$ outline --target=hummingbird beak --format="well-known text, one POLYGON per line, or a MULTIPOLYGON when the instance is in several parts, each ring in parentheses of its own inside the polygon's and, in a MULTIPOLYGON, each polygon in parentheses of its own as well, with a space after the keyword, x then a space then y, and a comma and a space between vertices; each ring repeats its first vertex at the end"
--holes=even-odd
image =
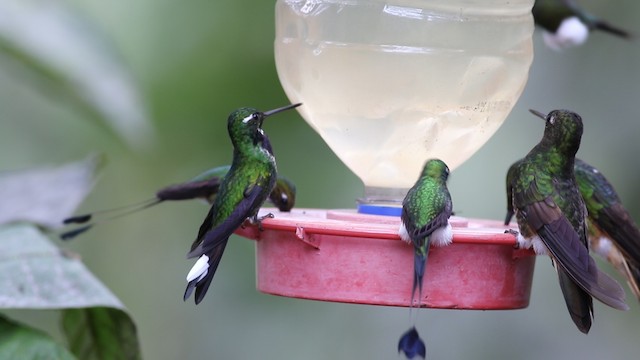
POLYGON ((543 112, 536 111, 538 110, 529 109, 529 112, 538 117, 546 121, 546 119, 547 115, 542 113, 543 112))
POLYGON ((298 104, 293 104, 282 107, 264 112, 263 113, 263 117, 265 117, 265 118, 283 111, 285 111, 299 106, 303 104, 301 103, 296 103, 298 104))

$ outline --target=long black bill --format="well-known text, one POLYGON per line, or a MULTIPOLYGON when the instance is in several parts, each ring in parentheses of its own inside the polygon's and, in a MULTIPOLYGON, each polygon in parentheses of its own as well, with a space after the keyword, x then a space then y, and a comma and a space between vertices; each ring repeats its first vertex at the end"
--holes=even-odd
POLYGON ((529 112, 538 117, 546 121, 546 119, 547 115, 539 111, 531 109, 529 109, 529 112))
POLYGON ((264 112, 263 111, 263 115, 265 118, 272 115, 297 107, 303 104, 301 103, 296 103, 298 104, 293 104, 282 107, 264 112))

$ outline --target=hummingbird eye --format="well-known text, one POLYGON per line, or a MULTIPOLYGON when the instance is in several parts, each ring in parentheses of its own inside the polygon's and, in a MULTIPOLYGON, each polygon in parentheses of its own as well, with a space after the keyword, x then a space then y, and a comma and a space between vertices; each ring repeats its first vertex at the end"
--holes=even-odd
POLYGON ((257 118, 259 117, 258 113, 253 113, 243 119, 242 122, 245 124, 253 120, 259 119, 257 118))

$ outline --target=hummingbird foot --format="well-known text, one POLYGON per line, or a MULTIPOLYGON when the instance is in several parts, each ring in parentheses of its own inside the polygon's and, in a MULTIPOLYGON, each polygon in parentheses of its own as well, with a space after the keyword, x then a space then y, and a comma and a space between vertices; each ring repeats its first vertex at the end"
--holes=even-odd
POLYGON ((508 229, 503 232, 506 234, 510 234, 514 236, 516 240, 516 244, 514 244, 514 248, 517 249, 527 249, 531 248, 531 244, 527 240, 522 237, 519 231, 512 229, 508 229))
POLYGON ((513 248, 520 249, 529 249, 533 248, 534 252, 538 255, 549 255, 546 247, 540 238, 536 235, 530 238, 525 238, 521 233, 517 231, 512 229, 508 229, 503 232, 513 235, 516 239, 516 243, 513 248))
POLYGON ((275 218, 274 214, 270 213, 266 214, 266 215, 259 217, 256 215, 252 217, 248 218, 251 225, 257 225, 258 228, 260 232, 264 231, 264 229, 262 225, 262 221, 267 218, 275 218))

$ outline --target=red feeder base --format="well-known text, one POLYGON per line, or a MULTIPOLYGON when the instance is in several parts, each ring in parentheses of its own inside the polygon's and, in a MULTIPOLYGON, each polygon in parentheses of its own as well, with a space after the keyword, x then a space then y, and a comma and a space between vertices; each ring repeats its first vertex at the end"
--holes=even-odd
MULTIPOLYGON (((362 215, 350 210, 295 209, 290 213, 281 213, 274 209, 262 209, 261 215, 272 212, 276 218, 263 220, 263 232, 252 226, 239 229, 237 234, 257 241, 257 287, 261 292, 290 297, 350 303, 399 306, 409 306, 413 279, 413 248, 398 237, 399 217, 362 215)), ((496 221, 452 217, 450 221, 454 232, 453 245, 430 249, 423 288, 422 306, 434 308, 488 310, 493 309, 518 309, 528 307, 536 255, 532 251, 515 249, 515 238, 503 231, 508 228, 496 221)))

